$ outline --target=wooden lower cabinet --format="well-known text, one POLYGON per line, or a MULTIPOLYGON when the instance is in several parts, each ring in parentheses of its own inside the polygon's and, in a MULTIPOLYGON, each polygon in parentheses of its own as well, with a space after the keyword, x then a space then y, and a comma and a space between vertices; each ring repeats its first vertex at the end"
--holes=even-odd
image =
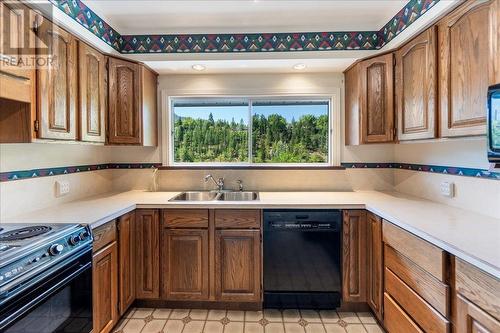
POLYGON ((163 229, 162 246, 163 251, 162 260, 163 298, 167 300, 208 300, 209 294, 209 275, 208 234, 208 230, 204 229, 163 229))
POLYGON ((478 306, 459 294, 456 300, 457 317, 455 325, 457 333, 496 333, 500 332, 500 322, 478 306))
POLYGON ((159 246, 160 240, 160 226, 159 211, 155 209, 138 209, 135 216, 136 222, 136 295, 137 299, 158 299, 160 296, 160 250, 159 246))
POLYGON ((216 285, 216 299, 223 301, 251 301, 256 302, 261 300, 261 253, 260 230, 217 230, 215 240, 215 263, 216 285))
POLYGON ((93 255, 93 329, 93 333, 105 333, 110 332, 118 320, 118 257, 117 241, 114 241, 93 255))
POLYGON ((381 218, 369 212, 367 214, 367 263, 368 267, 367 272, 367 302, 378 319, 381 321, 383 320, 383 253, 382 230, 382 222, 381 218))
POLYGON ((135 211, 121 216, 118 221, 118 235, 119 277, 119 313, 121 317, 135 300, 135 291, 136 287, 135 282, 135 253, 136 249, 135 244, 135 211))
POLYGON ((342 286, 342 297, 344 302, 366 302, 366 292, 367 288, 366 283, 367 257, 366 253, 367 243, 367 235, 366 210, 345 210, 343 214, 343 260, 342 268, 343 273, 342 286))

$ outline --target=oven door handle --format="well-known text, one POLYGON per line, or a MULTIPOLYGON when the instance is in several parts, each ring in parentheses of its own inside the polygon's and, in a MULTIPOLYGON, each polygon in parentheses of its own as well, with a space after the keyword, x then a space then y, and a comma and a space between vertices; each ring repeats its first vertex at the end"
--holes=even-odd
POLYGON ((31 309, 46 299, 51 295, 57 291, 61 286, 65 285, 77 277, 92 266, 90 262, 80 266, 77 270, 74 271, 52 286, 51 286, 44 291, 38 296, 34 298, 29 302, 20 307, 14 312, 0 322, 0 332, 8 325, 14 321, 14 320, 23 315, 31 309))

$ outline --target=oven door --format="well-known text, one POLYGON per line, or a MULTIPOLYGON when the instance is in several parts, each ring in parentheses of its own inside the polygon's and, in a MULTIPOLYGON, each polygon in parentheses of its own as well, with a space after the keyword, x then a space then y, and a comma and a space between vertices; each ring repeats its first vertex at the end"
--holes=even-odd
POLYGON ((89 248, 58 266, 54 272, 36 282, 31 286, 11 299, 5 300, 0 307, 0 332, 9 333, 51 333, 68 332, 88 333, 92 331, 92 282, 91 249, 89 248))

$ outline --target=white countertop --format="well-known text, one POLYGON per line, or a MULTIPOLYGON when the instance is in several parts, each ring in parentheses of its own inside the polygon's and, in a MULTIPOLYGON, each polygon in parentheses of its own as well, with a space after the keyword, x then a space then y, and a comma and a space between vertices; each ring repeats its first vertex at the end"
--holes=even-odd
POLYGON ((169 202, 168 200, 180 192, 161 192, 129 191, 120 193, 112 193, 80 200, 33 212, 20 215, 10 219, 1 221, 1 223, 72 223, 91 224, 94 228, 137 208, 286 208, 327 208, 350 209, 366 209, 428 241, 456 256, 486 271, 500 279, 500 219, 478 214, 473 212, 394 192, 359 191, 355 192, 260 192, 260 200, 244 202, 169 202))

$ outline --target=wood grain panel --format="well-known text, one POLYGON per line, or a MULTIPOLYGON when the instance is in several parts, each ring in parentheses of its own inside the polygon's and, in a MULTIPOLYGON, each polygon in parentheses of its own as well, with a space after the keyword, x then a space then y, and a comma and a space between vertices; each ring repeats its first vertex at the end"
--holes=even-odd
POLYGON ((116 240, 117 239, 116 226, 116 219, 106 223, 92 230, 93 238, 93 251, 96 252, 108 244, 116 240))
POLYGON ((227 229, 231 228, 236 229, 250 229, 255 228, 257 229, 261 227, 261 210, 240 210, 225 209, 221 210, 215 210, 215 224, 216 228, 223 228, 227 229))
POLYGON ((209 214, 207 209, 170 209, 168 210, 163 210, 163 226, 170 228, 208 228, 209 214))
POLYGON ((346 116, 345 125, 345 145, 358 145, 361 143, 360 104, 360 66, 358 63, 345 72, 345 112, 346 116))
POLYGON ((79 94, 80 126, 79 137, 81 141, 98 142, 105 142, 106 134, 105 124, 106 102, 105 102, 107 86, 106 81, 106 59, 104 55, 83 42, 79 42, 79 94))
POLYGON ((367 256, 367 235, 366 210, 344 210, 343 213, 343 268, 342 291, 343 301, 348 302, 366 302, 366 295, 367 288, 366 284, 367 256))
MULTIPOLYGON (((0 93, 0 143, 27 143, 31 141, 31 126, 32 122, 30 105, 25 103, 20 102, 7 99, 3 99, 0 93)), ((4 82, 0 77, 0 91, 4 82)))
POLYGON ((143 65, 141 67, 142 91, 142 129, 143 137, 142 146, 157 146, 158 142, 158 136, 157 113, 158 106, 157 105, 158 75, 143 65))
POLYGON ((117 242, 112 242, 93 256, 93 266, 92 270, 93 288, 93 332, 100 333, 107 333, 111 331, 118 319, 118 263, 117 242))
POLYGON ((154 209, 138 209, 136 213, 136 297, 139 299, 155 299, 160 297, 160 244, 160 230, 159 211, 154 209))
POLYGON ((457 298, 457 317, 455 325, 456 329, 456 332, 463 333, 496 333, 500 332, 500 322, 476 305, 458 293, 457 298))
POLYGON ((367 263, 368 267, 367 272, 367 301, 374 313, 381 322, 383 319, 383 292, 384 288, 383 273, 383 253, 382 230, 382 219, 372 213, 368 212, 367 215, 367 263))
POLYGON ((435 138, 437 134, 436 118, 437 108, 437 101, 436 97, 437 91, 437 32, 435 27, 431 27, 406 44, 396 52, 396 91, 398 122, 398 139, 403 140, 426 139, 435 138))
POLYGON ((441 118, 440 127, 441 136, 446 137, 486 134, 486 103, 487 89, 489 85, 498 83, 498 67, 500 63, 498 49, 500 34, 498 18, 498 11, 500 7, 500 0, 491 0, 489 1, 468 1, 440 21, 438 25, 440 46, 439 64, 440 114, 441 118))
POLYGON ((162 261, 163 291, 163 298, 169 300, 207 300, 209 295, 209 281, 208 254, 209 250, 208 239, 208 230, 180 229, 163 229, 163 235, 162 246, 163 250, 162 261))
POLYGON ((384 324, 386 329, 388 333, 423 333, 424 331, 419 328, 413 321, 390 296, 386 293, 384 293, 384 324))
POLYGON ((456 291, 487 312, 498 320, 500 320, 500 280, 499 280, 485 272, 469 264, 462 260, 457 258, 455 262, 456 264, 455 277, 456 291))
POLYGON ((37 31, 37 41, 36 50, 43 50, 44 45, 41 43, 46 43, 52 57, 52 61, 47 61, 47 66, 37 67, 37 117, 40 123, 39 130, 37 134, 39 138, 49 139, 72 140, 77 140, 78 83, 77 48, 77 40, 69 33, 54 24, 47 23, 41 25, 37 31))
POLYGON ((217 299, 223 301, 237 301, 241 302, 261 300, 261 253, 260 230, 217 230, 215 238, 216 292, 217 299))
POLYGON ((361 113, 362 143, 375 143, 392 142, 394 138, 394 88, 393 53, 383 55, 360 62, 361 84, 361 113))
POLYGON ((450 287, 438 280, 430 274, 407 258, 393 249, 389 246, 385 245, 384 250, 384 264, 412 289, 445 317, 449 318, 450 312, 450 287))
POLYGON ((447 276, 446 253, 441 249, 409 233, 387 221, 384 221, 383 226, 383 232, 384 242, 405 256, 444 283, 447 276))
POLYGON ((135 271, 136 243, 135 238, 136 234, 135 223, 135 212, 131 212, 120 217, 118 223, 119 274, 119 313, 121 317, 132 304, 135 299, 135 294, 136 284, 135 277, 136 273, 135 271))
POLYGON ((108 61, 109 88, 108 103, 108 129, 109 133, 108 144, 121 144, 138 145, 142 143, 142 100, 140 69, 139 65, 134 63, 119 59, 110 57, 108 61))
POLYGON ((414 291, 393 273, 390 269, 386 268, 385 271, 385 290, 424 331, 430 333, 446 333, 451 331, 451 323, 445 318, 414 291))

